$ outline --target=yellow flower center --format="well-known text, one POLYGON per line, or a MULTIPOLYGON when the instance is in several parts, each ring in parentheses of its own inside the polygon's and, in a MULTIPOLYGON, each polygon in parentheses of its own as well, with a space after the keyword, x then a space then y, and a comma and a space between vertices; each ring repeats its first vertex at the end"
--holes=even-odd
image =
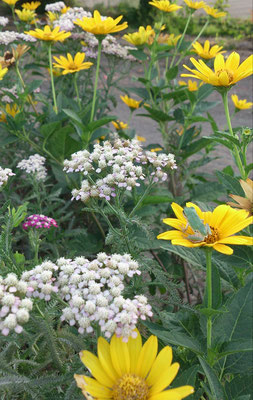
POLYGON ((149 389, 144 379, 134 374, 124 374, 117 382, 113 387, 113 400, 148 400, 149 389))
POLYGON ((227 75, 229 80, 229 84, 230 83, 233 81, 234 77, 232 72, 226 69, 222 69, 216 72, 216 73, 218 77, 219 77, 221 73, 225 72, 227 75))
POLYGON ((68 68, 70 70, 76 70, 77 69, 77 65, 73 62, 74 63, 69 63, 68 68))
POLYGON ((219 233, 217 228, 210 227, 210 228, 212 232, 212 233, 205 237, 204 242, 208 243, 206 244, 211 244, 217 242, 219 239, 219 233))

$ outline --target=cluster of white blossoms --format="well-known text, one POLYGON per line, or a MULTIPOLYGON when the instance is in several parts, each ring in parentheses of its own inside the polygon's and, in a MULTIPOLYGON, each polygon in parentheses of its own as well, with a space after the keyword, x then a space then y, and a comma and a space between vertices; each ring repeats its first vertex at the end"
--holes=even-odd
POLYGON ((6 27, 5 26, 9 23, 9 19, 5 17, 1 16, 0 17, 0 26, 6 27))
POLYGON ((44 164, 46 160, 45 157, 41 156, 38 154, 33 154, 35 155, 31 155, 28 159, 23 160, 18 163, 17 168, 24 170, 26 173, 34 175, 35 179, 39 181, 45 181, 45 180, 47 176, 47 172, 45 167, 44 164))
POLYGON ((11 169, 7 168, 2 168, 0 165, 0 187, 7 183, 8 179, 10 176, 14 176, 15 174, 13 173, 11 169))
POLYGON ((46 11, 55 12, 55 13, 59 12, 64 8, 66 7, 65 3, 62 1, 58 1, 60 2, 57 2, 49 4, 46 5, 45 8, 46 11))
POLYGON ((29 318, 29 313, 32 309, 33 305, 32 301, 27 297, 27 293, 31 290, 26 282, 17 278, 16 274, 10 273, 4 278, 0 276, 0 332, 6 337, 11 331, 15 331, 17 333, 21 333, 23 329, 23 325, 28 322, 29 318))
MULTIPOLYGON (((69 9, 66 13, 60 15, 59 18, 54 21, 54 27, 59 26, 60 30, 71 31, 72 31, 78 27, 73 23, 78 19, 82 19, 84 17, 91 18, 92 14, 91 13, 86 11, 81 7, 74 7, 69 9)), ((46 6, 46 8, 50 6, 50 7, 54 4, 51 4, 46 6)), ((58 3, 53 3, 56 4, 58 3)))
POLYGON ((2 44, 7 46, 11 43, 22 40, 28 42, 36 42, 36 39, 31 36, 27 34, 15 32, 16 31, 3 31, 5 32, 0 32, 0 45, 2 44))
POLYGON ((17 92, 17 88, 15 84, 12 88, 8 88, 2 87, 0 91, 0 95, 2 96, 1 101, 4 103, 12 103, 14 99, 7 94, 10 94, 16 98, 18 98, 17 92))
POLYGON ((106 141, 101 145, 96 143, 92 152, 85 150, 72 154, 71 160, 64 160, 64 169, 67 173, 74 172, 80 172, 89 179, 82 180, 81 189, 74 189, 72 192, 72 199, 80 200, 86 202, 93 198, 104 198, 109 202, 112 197, 116 197, 118 191, 122 189, 131 191, 133 187, 140 186, 140 180, 144 180, 148 173, 153 182, 164 181, 167 179, 167 170, 176 168, 175 158, 173 154, 165 154, 147 151, 143 150, 138 140, 128 140, 116 138, 113 143, 106 141))

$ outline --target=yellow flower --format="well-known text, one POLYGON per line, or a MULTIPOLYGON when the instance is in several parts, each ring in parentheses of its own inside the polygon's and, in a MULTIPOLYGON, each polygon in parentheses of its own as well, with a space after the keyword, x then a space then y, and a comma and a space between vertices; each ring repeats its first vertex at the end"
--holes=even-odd
POLYGON ((234 236, 234 234, 245 228, 253 222, 253 218, 248 216, 247 212, 243 210, 235 210, 227 205, 220 205, 215 208, 213 212, 202 212, 198 206, 189 202, 185 207, 193 207, 202 221, 206 228, 207 232, 206 237, 199 232, 192 229, 183 211, 185 210, 176 203, 172 203, 172 208, 177 218, 167 218, 163 220, 164 223, 177 229, 162 233, 156 238, 166 240, 171 240, 172 245, 178 245, 191 248, 196 247, 210 247, 224 254, 231 255, 234 250, 225 244, 246 245, 253 245, 253 238, 245 236, 234 236))
MULTIPOLYGON (((58 77, 62 75, 63 75, 63 71, 59 68, 52 68, 53 76, 58 77)), ((47 68, 47 70, 50 76, 50 68, 47 68)))
POLYGON ((144 44, 149 42, 149 40, 150 36, 154 36, 155 34, 154 30, 153 29, 149 24, 145 29, 143 26, 140 26, 138 31, 131 34, 125 34, 123 37, 126 41, 134 45, 135 46, 140 46, 144 44))
POLYGON ((195 81, 189 80, 187 81, 189 82, 181 81, 178 82, 180 86, 187 86, 188 90, 192 92, 197 91, 203 84, 203 82, 202 82, 198 85, 199 84, 195 81))
POLYGON ((0 65, 0 79, 1 81, 7 72, 8 70, 8 68, 3 68, 1 64, 0 65))
POLYGON ((15 10, 15 12, 20 20, 25 22, 29 22, 33 21, 36 16, 35 12, 31 10, 23 8, 22 10, 15 10))
POLYGON ((126 129, 128 128, 128 124, 120 121, 118 120, 116 121, 112 121, 113 126, 118 130, 126 129))
POLYGON ((177 10, 183 7, 175 4, 173 4, 168 0, 152 0, 154 1, 150 1, 149 4, 163 11, 168 12, 172 12, 177 10))
POLYGON ((70 53, 67 53, 67 57, 60 56, 60 58, 54 57, 56 63, 52 63, 55 68, 59 68, 63 69, 62 75, 63 74, 64 75, 77 72, 81 70, 89 69, 93 64, 92 62, 84 62, 85 57, 85 53, 81 53, 79 52, 75 55, 74 59, 70 53))
POLYGON ((87 398, 87 393, 95 399, 120 400, 120 399, 153 400, 180 400, 188 396, 194 392, 193 387, 187 385, 172 389, 164 390, 169 386, 176 376, 179 370, 179 366, 178 362, 172 363, 173 354, 171 346, 165 346, 157 355, 158 349, 158 341, 156 336, 150 336, 143 346, 140 333, 136 330, 137 338, 129 338, 127 343, 122 341, 122 338, 117 338, 115 334, 109 343, 102 337, 98 337, 97 349, 98 357, 90 352, 85 350, 80 353, 81 360, 94 377, 79 375, 74 376, 78 387, 82 389, 83 394, 87 398))
POLYGON ((146 138, 142 136, 137 135, 136 138, 138 141, 142 142, 146 142, 146 138))
POLYGON ((152 152, 158 152, 164 150, 160 147, 156 147, 158 148, 153 148, 149 150, 152 152))
POLYGON ((225 12, 219 12, 219 10, 212 7, 208 5, 207 4, 204 8, 205 12, 212 17, 215 18, 225 17, 227 13, 225 12))
POLYGON ((8 68, 12 67, 15 63, 15 59, 13 53, 14 52, 6 51, 3 57, 0 57, 0 63, 3 68, 8 68))
POLYGON ((177 36, 173 35, 175 34, 171 34, 169 35, 168 36, 167 41, 166 43, 170 46, 174 46, 174 48, 177 44, 177 43, 181 37, 182 36, 181 34, 177 36))
POLYGON ((66 6, 64 6, 61 10, 61 14, 63 14, 67 13, 68 10, 70 10, 70 7, 66 6))
POLYGON ((138 109, 140 106, 141 101, 138 101, 125 95, 126 96, 120 96, 121 100, 131 109, 138 109))
POLYGON ((7 113, 10 117, 11 116, 14 118, 20 111, 20 110, 16 104, 10 105, 11 104, 7 104, 5 108, 5 112, 2 112, 0 116, 0 122, 7 122, 6 115, 7 113))
POLYGON ((230 194, 229 196, 238 203, 239 204, 237 204, 233 202, 228 202, 227 204, 231 206, 236 208, 240 208, 245 210, 250 214, 248 215, 253 215, 253 181, 249 178, 245 180, 247 181, 240 180, 240 184, 245 194, 246 198, 236 195, 230 194))
POLYGON ((44 26, 44 30, 40 29, 31 30, 26 32, 25 33, 30 35, 40 40, 47 41, 59 41, 63 42, 66 39, 71 36, 71 32, 60 31, 60 27, 59 26, 55 27, 52 31, 49 25, 44 26))
POLYGON ((249 56, 240 66, 240 56, 237 52, 232 52, 229 56, 225 62, 223 55, 219 54, 215 57, 214 64, 214 72, 201 60, 198 61, 193 58, 190 59, 193 64, 198 70, 193 70, 188 67, 184 65, 185 68, 191 72, 191 74, 182 74, 181 77, 191 77, 199 79, 205 82, 214 86, 223 86, 227 87, 234 84, 239 81, 251 75, 253 71, 253 55, 249 56))
POLYGON ((207 5, 206 4, 204 1, 196 1, 188 0, 184 0, 184 1, 189 8, 196 10, 203 8, 207 5))
POLYGON ((246 99, 242 100, 239 100, 237 95, 233 94, 231 97, 232 101, 233 101, 234 105, 238 110, 242 110, 249 109, 253 106, 253 103, 251 102, 247 102, 247 100, 246 99))
POLYGON ((74 23, 79 26, 85 31, 92 33, 95 35, 105 35, 115 33, 123 30, 127 28, 128 26, 127 21, 122 24, 118 25, 118 24, 124 16, 120 16, 115 19, 114 19, 110 17, 103 19, 102 19, 100 14, 99 11, 95 10, 94 13, 93 18, 83 17, 83 19, 77 19, 74 23))
POLYGON ((201 57, 208 60, 213 58, 220 54, 224 53, 226 51, 221 51, 223 47, 221 46, 215 45, 211 47, 210 46, 210 42, 207 40, 206 40, 203 47, 199 42, 196 42, 191 46, 195 49, 191 51, 193 51, 199 55, 201 57))
POLYGON ((56 20, 58 19, 58 15, 55 13, 50 11, 49 10, 46 14, 50 22, 52 23, 56 20))
POLYGON ((18 0, 1 0, 3 1, 7 4, 11 6, 14 6, 18 0))
POLYGON ((37 1, 33 1, 30 3, 23 3, 21 6, 25 9, 33 11, 37 9, 41 4, 41 2, 37 1))

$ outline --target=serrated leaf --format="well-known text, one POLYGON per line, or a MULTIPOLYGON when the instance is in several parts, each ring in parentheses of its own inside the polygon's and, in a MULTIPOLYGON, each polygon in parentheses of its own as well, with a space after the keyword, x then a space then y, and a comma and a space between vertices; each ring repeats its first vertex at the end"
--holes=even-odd
POLYGON ((208 381, 212 395, 214 400, 227 400, 227 397, 221 384, 215 372, 212 368, 202 357, 198 356, 199 361, 203 369, 205 375, 208 381))
POLYGON ((216 171, 216 174, 220 183, 232 194, 236 194, 242 196, 244 196, 244 193, 239 181, 239 180, 230 175, 227 174, 221 171, 216 171))

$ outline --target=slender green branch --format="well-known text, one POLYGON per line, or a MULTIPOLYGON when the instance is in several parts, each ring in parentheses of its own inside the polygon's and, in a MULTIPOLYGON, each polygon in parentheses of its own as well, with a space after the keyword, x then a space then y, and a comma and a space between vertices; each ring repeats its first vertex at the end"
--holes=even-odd
MULTIPOLYGON (((206 288, 207 294, 208 310, 212 310, 212 264, 211 266, 212 249, 207 247, 206 252, 206 288)), ((209 354, 210 350, 212 346, 212 316, 208 316, 207 321, 207 353, 209 354)))
POLYGON ((77 82, 77 79, 78 73, 74 73, 73 81, 76 94, 77 98, 78 106, 79 106, 79 110, 81 110, 81 103, 79 93, 77 82))
POLYGON ((151 179, 151 181, 145 190, 143 194, 140 198, 135 206, 131 212, 130 211, 129 218, 135 213, 135 212, 146 196, 149 192, 153 184, 153 179, 151 179))
MULTIPOLYGON (((16 72, 19 79, 24 90, 26 89, 26 86, 21 74, 20 70, 19 69, 19 64, 17 60, 16 65, 16 72)), ((27 97, 29 102, 33 109, 36 115, 39 115, 37 111, 34 103, 30 94, 27 97)))
POLYGON ((102 45, 102 41, 103 40, 99 39, 98 48, 97 65, 96 69, 96 73, 95 80, 93 97, 91 113, 90 122, 92 122, 94 118, 95 108, 97 94, 97 90, 99 74, 101 57, 102 45))
POLYGON ((175 59, 178 53, 178 49, 179 50, 184 38, 188 28, 192 15, 192 13, 190 13, 187 20, 183 33, 175 49, 175 50, 170 66, 171 69, 174 64, 175 59))
POLYGON ((57 115, 58 113, 58 109, 57 105, 55 89, 54 82, 53 72, 52 61, 52 46, 51 42, 48 46, 48 51, 49 63, 50 73, 51 83, 52 91, 54 106, 54 110, 57 115))

